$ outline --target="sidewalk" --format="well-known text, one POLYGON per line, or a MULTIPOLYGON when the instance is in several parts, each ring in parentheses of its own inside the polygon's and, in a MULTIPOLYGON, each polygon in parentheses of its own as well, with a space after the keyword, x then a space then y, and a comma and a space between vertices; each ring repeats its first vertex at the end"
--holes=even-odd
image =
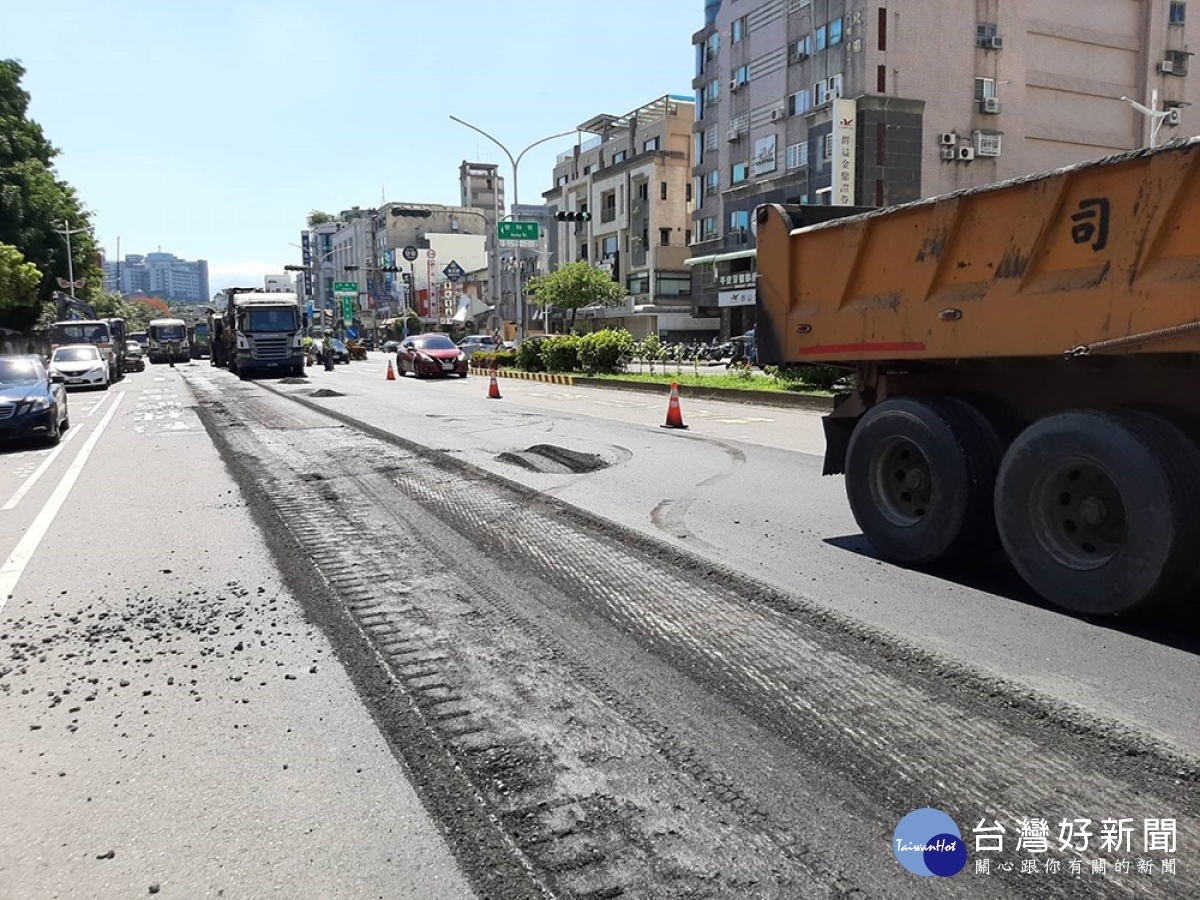
MULTIPOLYGON (((152 366, 115 389, 128 392, 0 616, 0 760, 0 899, 175 897, 454 900, 475 896, 322 634, 306 622, 298 601, 289 594, 238 491, 191 408, 192 399, 178 373, 152 366), (105 519, 116 508, 120 527, 105 519)), ((83 443, 81 434, 22 502, 26 516, 42 507, 83 443)), ((22 530, 18 520, 0 518, 0 556, 10 554, 22 530)), ((18 468, 20 458, 0 455, 0 468, 18 468)))

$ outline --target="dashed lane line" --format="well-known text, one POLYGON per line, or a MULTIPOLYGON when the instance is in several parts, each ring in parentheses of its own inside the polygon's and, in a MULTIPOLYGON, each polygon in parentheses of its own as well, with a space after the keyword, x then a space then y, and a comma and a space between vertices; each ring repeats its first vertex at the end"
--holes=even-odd
POLYGON ((12 595, 25 569, 73 488, 99 439, 107 428, 125 395, 118 393, 104 416, 89 437, 55 489, 11 554, 0 569, 0 612, 12 595))

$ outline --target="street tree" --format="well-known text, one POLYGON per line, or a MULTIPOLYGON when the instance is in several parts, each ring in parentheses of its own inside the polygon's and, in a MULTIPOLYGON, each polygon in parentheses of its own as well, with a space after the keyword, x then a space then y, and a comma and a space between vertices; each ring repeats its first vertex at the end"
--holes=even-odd
POLYGON ((595 306, 616 306, 627 296, 626 288, 612 280, 608 274, 586 262, 567 263, 549 274, 535 276, 528 281, 527 295, 532 302, 544 308, 553 308, 571 311, 570 325, 574 326, 576 314, 579 309, 595 306))
POLYGON ((37 305, 37 290, 42 279, 41 273, 33 263, 27 262, 17 248, 5 243, 0 243, 0 314, 9 309, 20 309, 37 305))
MULTIPOLYGON (((40 125, 27 117, 30 96, 20 85, 26 70, 15 60, 0 60, 0 241, 15 247, 41 274, 34 298, 0 308, 0 326, 24 331, 37 321, 41 308, 51 300, 58 278, 68 278, 67 249, 65 238, 54 229, 67 221, 72 229, 87 227, 90 217, 72 186, 57 177, 52 163, 59 152, 47 140, 40 125)), ((87 302, 102 290, 102 275, 96 264, 98 246, 90 233, 82 232, 71 236, 71 250, 74 278, 87 280, 86 286, 75 294, 87 302)))

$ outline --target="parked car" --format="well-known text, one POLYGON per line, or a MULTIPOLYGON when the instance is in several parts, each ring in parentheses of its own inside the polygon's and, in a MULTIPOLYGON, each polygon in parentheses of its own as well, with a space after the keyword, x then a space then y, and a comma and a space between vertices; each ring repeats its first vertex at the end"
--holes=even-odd
POLYGON ((0 439, 41 438, 57 445, 62 433, 70 426, 67 395, 61 377, 48 372, 39 355, 23 355, 0 356, 0 439))
POLYGON ((144 371, 146 365, 145 354, 140 344, 135 340, 130 339, 126 341, 126 351, 124 365, 124 372, 139 372, 144 371))
POLYGON ((401 375, 410 370, 418 378, 427 375, 445 375, 456 374, 464 378, 468 375, 468 358, 466 353, 456 345, 445 334, 431 333, 409 338, 402 342, 396 354, 396 368, 401 375))
POLYGON ((143 350, 144 353, 148 351, 149 343, 149 337, 148 332, 136 332, 128 335, 128 339, 136 341, 143 350))
POLYGON ((472 354, 478 350, 491 351, 495 351, 499 348, 492 336, 487 335, 478 334, 476 335, 469 335, 464 338, 458 343, 458 347, 466 356, 469 359, 472 354))
POLYGON ((49 370, 51 376, 60 376, 66 386, 100 387, 107 390, 110 385, 110 376, 108 363, 94 344, 71 344, 57 348, 51 358, 49 370))
POLYGON ((349 364, 351 359, 350 352, 345 343, 335 338, 332 342, 332 354, 334 363, 344 363, 349 364))

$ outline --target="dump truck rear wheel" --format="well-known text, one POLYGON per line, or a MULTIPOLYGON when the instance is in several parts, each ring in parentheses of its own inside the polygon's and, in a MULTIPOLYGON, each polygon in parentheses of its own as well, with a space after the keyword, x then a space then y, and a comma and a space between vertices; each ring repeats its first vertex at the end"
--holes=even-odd
POLYGON ((904 564, 923 565, 996 548, 993 504, 993 486, 1003 449, 1001 440, 990 420, 965 401, 952 398, 894 398, 868 410, 853 432, 846 455, 846 490, 853 513, 869 542, 886 557, 904 564))
POLYGON ((1034 423, 1015 440, 1004 458, 996 485, 996 512, 998 529, 1007 554, 1026 582, 1050 602, 1081 614, 1116 615, 1149 611, 1196 583, 1200 575, 1200 522, 1194 514, 1200 499, 1200 449, 1183 431, 1158 415, 1137 411, 1105 412, 1083 410, 1053 415, 1034 423))

